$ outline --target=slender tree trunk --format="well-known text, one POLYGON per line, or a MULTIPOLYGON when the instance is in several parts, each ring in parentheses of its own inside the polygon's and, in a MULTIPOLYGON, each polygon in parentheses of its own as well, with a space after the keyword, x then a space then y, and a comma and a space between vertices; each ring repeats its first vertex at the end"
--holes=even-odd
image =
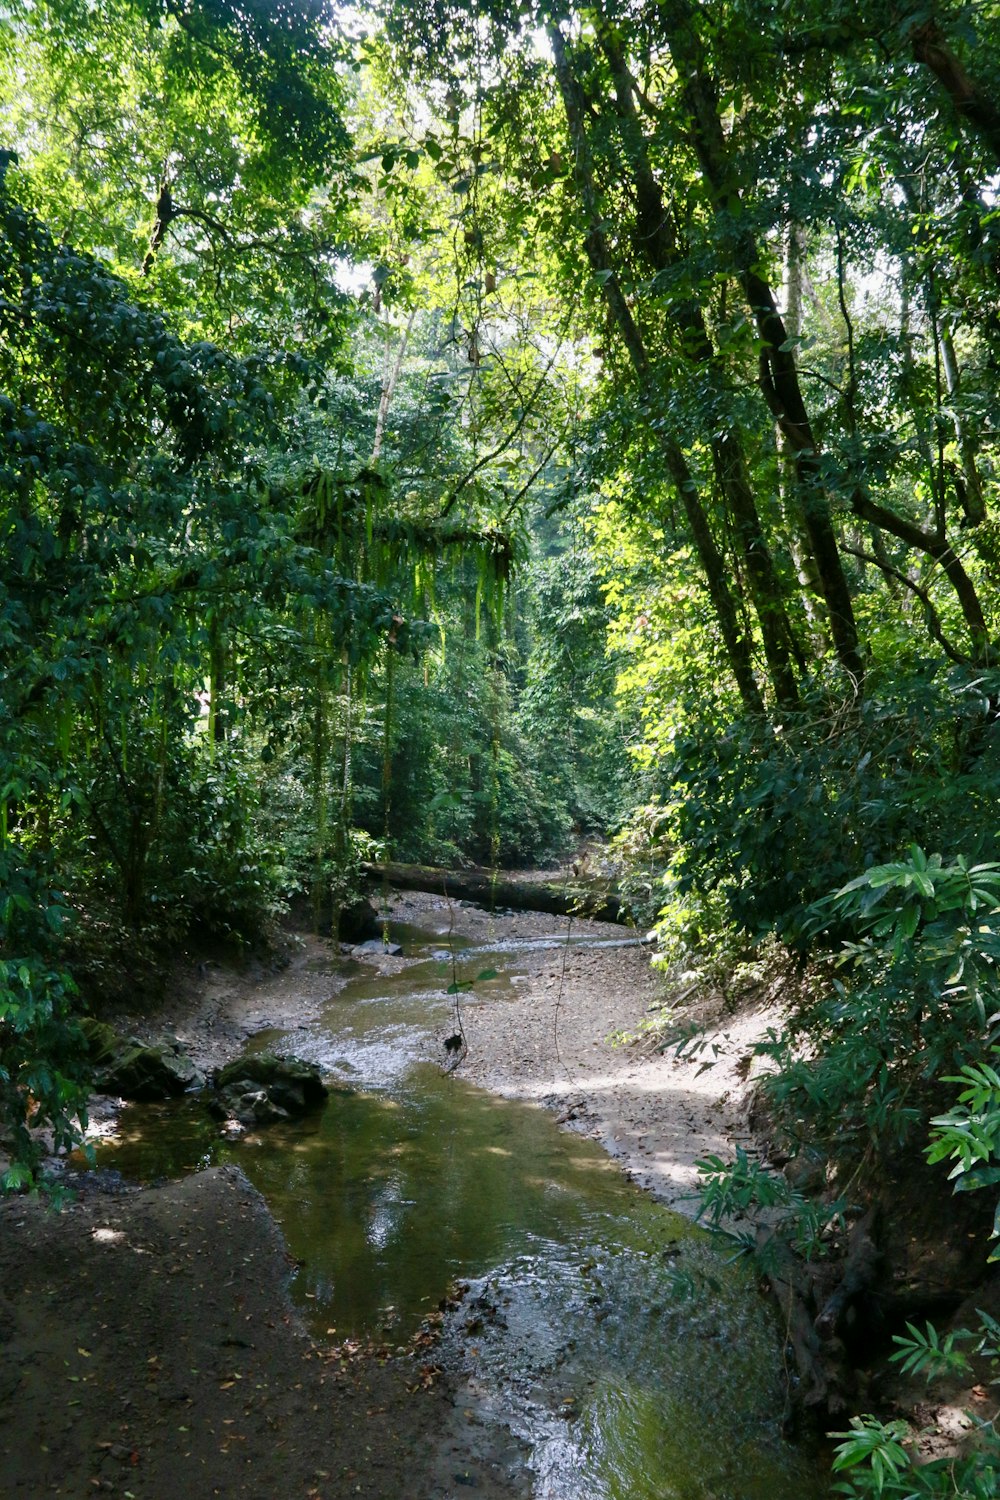
MULTIPOLYGON (((940 297, 934 276, 928 273, 923 282, 924 299, 931 313, 936 341, 936 349, 951 404, 957 445, 962 461, 962 477, 956 476, 955 489, 967 524, 977 525, 986 519, 985 501, 976 460, 975 447, 959 407, 961 376, 955 347, 950 332, 940 324, 940 297)), ((914 364, 909 326, 909 278, 905 262, 902 266, 903 307, 901 321, 904 334, 904 352, 908 371, 912 371, 914 364)), ((941 491, 943 480, 934 461, 926 420, 919 429, 924 454, 933 487, 941 491)), ((905 171, 896 169, 895 180, 909 208, 916 214, 920 212, 921 204, 905 171)), ((944 508, 945 498, 942 492, 936 496, 940 508, 944 508)))
POLYGON ((909 268, 905 261, 900 264, 901 279, 900 331, 904 372, 906 379, 917 446, 927 472, 928 482, 934 492, 937 482, 929 418, 918 398, 919 385, 916 361, 914 357, 909 268))
POLYGON ((784 606, 783 587, 775 568, 757 510, 741 442, 732 431, 713 439, 712 449, 716 475, 727 500, 746 567, 750 591, 761 630, 762 643, 777 701, 787 708, 798 705, 798 691, 791 660, 790 645, 798 655, 784 606))
MULTIPOLYGON (((919 406, 914 404, 914 422, 919 445, 935 500, 933 530, 928 529, 875 502, 860 483, 856 487, 851 501, 853 510, 880 532, 888 533, 934 561, 942 570, 955 591, 970 636, 972 661, 980 665, 988 664, 992 655, 987 625, 975 585, 947 536, 945 521, 945 497, 940 491, 939 466, 935 459, 928 424, 919 406)), ((906 369, 912 371, 913 359, 909 336, 909 301, 904 267, 903 278, 902 332, 906 369)))
POLYGON ((227 655, 225 645, 217 619, 213 618, 210 628, 209 721, 209 752, 214 755, 215 747, 226 740, 226 714, 221 704, 226 689, 226 675, 227 655))
POLYGON ((325 867, 328 853, 327 840, 329 801, 327 764, 328 742, 328 686, 326 672, 325 649, 328 644, 316 621, 313 628, 314 670, 311 743, 310 747, 313 832, 313 868, 311 898, 315 931, 319 932, 329 915, 326 905, 329 888, 325 867))
POLYGON ((978 665, 988 665, 993 655, 987 624, 975 586, 949 540, 936 532, 929 532, 876 502, 859 489, 852 498, 852 507, 856 514, 933 559, 946 575, 955 592, 972 642, 972 660, 978 665))
POLYGON ((939 333, 940 350, 947 388, 952 407, 957 446, 961 456, 964 481, 963 491, 959 497, 969 525, 977 525, 986 519, 986 509, 982 486, 977 466, 975 445, 969 433, 959 406, 960 394, 960 371, 953 341, 949 333, 943 329, 939 333))
MULTIPOLYGON (((584 246, 591 267, 601 281, 605 302, 626 348, 640 387, 654 394, 656 384, 639 327, 632 316, 613 265, 598 205, 578 86, 569 64, 564 40, 557 27, 551 26, 548 32, 574 156, 574 178, 587 224, 584 246)), ((682 503, 741 699, 748 712, 763 713, 763 703, 753 670, 751 643, 741 626, 730 587, 727 566, 713 536, 696 481, 676 436, 662 427, 657 432, 669 478, 682 503)))
MULTIPOLYGON (((802 515, 796 476, 795 457, 779 425, 775 423, 774 429, 778 460, 780 498, 790 550, 800 589, 803 606, 813 637, 821 650, 828 646, 828 631, 823 606, 823 594, 817 567, 811 553, 802 515)), ((787 226, 785 256, 784 319, 789 339, 800 339, 802 326, 804 237, 801 226, 792 221, 787 226)))
POLYGON ((701 45, 690 16, 669 21, 669 43, 689 118, 692 141, 721 226, 730 238, 732 263, 760 337, 759 386, 793 456, 804 522, 828 612, 835 648, 841 664, 858 685, 865 676, 853 606, 833 526, 815 439, 801 391, 794 352, 772 290, 762 272, 763 260, 751 233, 737 228, 745 217, 739 191, 731 179, 728 151, 720 121, 717 95, 706 70, 701 45))
MULTIPOLYGON (((768 669, 777 701, 786 708, 798 705, 798 691, 792 660, 804 665, 785 607, 785 587, 776 570, 757 507, 741 436, 725 407, 728 403, 718 359, 700 306, 693 300, 671 303, 667 312, 686 354, 708 373, 723 423, 723 430, 713 432, 710 442, 716 478, 731 515, 743 559, 768 669)), ((636 204, 636 220, 633 241, 635 252, 656 273, 674 268, 680 259, 656 176, 651 165, 644 130, 635 106, 632 83, 616 33, 606 24, 599 28, 599 40, 613 75, 616 101, 625 149, 622 169, 631 176, 636 204)))
POLYGON ((416 308, 411 312, 394 358, 390 358, 389 327, 387 318, 384 371, 370 463, 373 467, 380 457, 388 415, 399 378, 403 361, 416 317, 416 308))

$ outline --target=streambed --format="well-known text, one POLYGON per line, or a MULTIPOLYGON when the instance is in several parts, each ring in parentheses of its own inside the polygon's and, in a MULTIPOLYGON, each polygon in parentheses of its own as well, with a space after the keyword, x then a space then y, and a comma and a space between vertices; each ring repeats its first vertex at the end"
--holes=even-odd
POLYGON ((749 1278, 725 1262, 703 1235, 628 1182, 595 1143, 560 1130, 548 1113, 480 1090, 440 1068, 442 1036, 454 1027, 456 999, 466 1016, 504 996, 515 1005, 522 979, 517 943, 469 945, 437 931, 412 930, 399 934, 417 961, 391 975, 360 968, 303 1028, 259 1031, 250 1045, 284 1047, 317 1062, 339 1084, 322 1113, 294 1126, 274 1126, 239 1141, 223 1141, 196 1103, 128 1109, 116 1144, 102 1147, 103 1163, 145 1181, 226 1160, 236 1161, 268 1201, 298 1265, 291 1290, 318 1339, 404 1343, 456 1282, 462 1287, 444 1321, 438 1358, 462 1380, 456 1419, 513 1431, 529 1451, 533 1493, 542 1500, 757 1500, 809 1500, 827 1492, 820 1465, 780 1439, 781 1353, 774 1327, 749 1278))

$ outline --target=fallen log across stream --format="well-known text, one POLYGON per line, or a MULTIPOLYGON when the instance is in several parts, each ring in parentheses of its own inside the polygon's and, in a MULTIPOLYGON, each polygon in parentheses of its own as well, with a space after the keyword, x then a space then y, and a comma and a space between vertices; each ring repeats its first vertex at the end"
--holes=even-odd
POLYGON ((456 870, 413 864, 389 862, 381 864, 370 863, 363 867, 367 876, 400 889, 422 891, 461 900, 469 900, 492 908, 542 912, 555 915, 581 917, 622 924, 627 922, 627 910, 611 884, 606 879, 582 877, 558 881, 520 880, 484 867, 472 867, 456 870))

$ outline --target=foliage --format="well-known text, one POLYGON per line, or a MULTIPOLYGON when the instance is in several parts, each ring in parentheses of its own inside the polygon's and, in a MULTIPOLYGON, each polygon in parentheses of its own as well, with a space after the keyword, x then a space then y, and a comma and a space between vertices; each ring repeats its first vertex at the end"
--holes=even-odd
MULTIPOLYGON (((663 890, 670 880, 665 870, 669 865, 671 851, 669 813, 658 800, 632 808, 622 827, 610 842, 609 851, 619 875, 620 889, 638 925, 648 927, 657 922, 657 939, 659 950, 666 964, 683 955, 689 947, 697 945, 699 935, 696 930, 697 914, 694 906, 675 901, 663 890), (665 935, 669 925, 678 937, 676 944, 665 935)), ((713 936, 718 940, 720 927, 713 926, 713 936)))
POLYGON ((193 7, 138 0, 25 4, 15 0, 0 22, 0 127, 28 170, 32 209, 70 243, 97 247, 132 284, 146 280, 159 306, 177 313, 195 334, 258 354, 268 341, 281 350, 290 321, 314 344, 336 330, 346 310, 332 274, 331 252, 342 243, 352 181, 346 158, 344 42, 329 18, 307 0, 287 0, 274 12, 221 0, 193 7))
MULTIPOLYGON (((779 941, 813 963, 787 1027, 758 1049, 778 1065, 764 1086, 793 1143, 820 1137, 853 1162, 906 1142, 950 1082, 958 1100, 933 1116, 929 1161, 950 1160, 957 1192, 998 1185, 1000 1090, 996 1068, 1000 885, 998 322, 995 7, 690 5, 614 7, 392 0, 335 16, 309 0, 191 5, 145 0, 11 0, 0 18, 0 1118, 13 1150, 10 1187, 32 1177, 35 1124, 71 1140, 86 1097, 74 1020, 127 947, 148 956, 199 927, 249 941, 300 891, 323 921, 361 892, 360 862, 376 848, 431 862, 536 860, 611 829, 635 915, 655 924, 666 957, 729 957, 779 941)), ((844 1494, 993 1494, 996 1452, 915 1468, 899 1424, 857 1418, 836 1459, 844 1494)), ((714 1223, 762 1207, 807 1254, 826 1246, 830 1215, 743 1156, 704 1162, 703 1214, 714 1223)), ((911 1331, 897 1358, 909 1370, 959 1369, 956 1339, 911 1331)))
POLYGON ((854 932, 827 961, 830 975, 809 987, 784 1033, 761 1043, 758 1050, 778 1061, 780 1070, 762 1083, 794 1139, 807 1139, 813 1130, 847 1156, 879 1152, 891 1142, 903 1143, 923 1116, 935 1081, 975 1062, 993 1035, 997 1005, 997 911, 998 869, 993 863, 971 867, 962 856, 950 864, 913 846, 907 859, 874 867, 813 907, 812 930, 833 934, 854 932))
POLYGON ((894 1334, 893 1342, 898 1346, 896 1352, 890 1356, 890 1360, 899 1364, 903 1373, 923 1373, 928 1381, 950 1375, 967 1375, 972 1372, 967 1356, 955 1345, 972 1336, 965 1330, 951 1330, 942 1339, 933 1324, 927 1323, 925 1334, 912 1324, 907 1322, 909 1337, 894 1334))
POLYGON ((637 909, 671 950, 733 951, 774 934, 800 952, 849 940, 834 973, 769 1049, 783 1067, 771 1088, 790 1114, 861 1150, 917 1118, 926 1081, 979 1063, 993 1000, 992 916, 974 908, 997 848, 997 499, 996 133, 990 6, 916 12, 647 5, 622 20, 606 8, 421 0, 329 15, 308 0, 273 6, 14 2, 0 19, 0 537, 0 646, 7 669, 0 730, 8 842, 42 885, 128 929, 253 931, 300 884, 334 906, 357 888, 356 831, 412 858, 529 861, 614 828, 637 909), (904 854, 911 844, 944 851, 933 869, 904 854))
MULTIPOLYGON (((957 1103, 948 1111, 931 1118, 931 1143, 926 1152, 930 1164, 945 1160, 954 1161, 950 1176, 954 1183, 954 1192, 961 1192, 996 1186, 1000 1181, 1000 1073, 987 1062, 965 1063, 957 1075, 946 1075, 942 1081, 960 1086, 957 1103)), ((1000 1204, 994 1218, 992 1238, 1000 1241, 1000 1204)), ((1000 1245, 989 1256, 991 1263, 1000 1259, 1000 1245)), ((989 1056, 1000 1056, 1000 1048, 994 1045, 989 1048, 989 1056)))
MULTIPOLYGON (((829 927, 831 918, 851 925, 862 937, 862 941, 845 947, 844 957, 866 966, 876 946, 898 964, 919 936, 919 943, 932 963, 945 963, 951 969, 950 984, 966 977, 967 985, 975 979, 972 967, 967 975, 973 932, 976 956, 986 960, 1000 958, 1000 950, 993 939, 991 919, 1000 905, 1000 864, 992 862, 970 866, 962 855, 947 867, 939 854, 927 857, 918 845, 910 845, 907 859, 872 867, 831 896, 815 904, 815 920, 819 927, 829 927)), ((981 1023, 986 1021, 985 1007, 976 990, 974 998, 981 1023)))
POLYGON ((558 532, 553 536, 553 521, 539 516, 534 529, 536 553, 524 573, 521 590, 528 643, 517 699, 517 725, 524 742, 537 747, 539 779, 552 798, 566 808, 565 818, 577 835, 600 833, 619 824, 635 802, 640 784, 625 755, 633 718, 616 700, 616 676, 623 659, 607 636, 611 612, 600 580, 605 568, 592 538, 590 506, 561 508, 558 532))
POLYGON ((900 1488, 893 1489, 903 1471, 910 1469, 909 1456, 902 1442, 909 1433, 905 1422, 897 1420, 886 1423, 872 1418, 854 1418, 851 1425, 851 1432, 834 1434, 841 1439, 833 1465, 835 1472, 854 1469, 864 1464, 869 1467, 865 1475, 868 1492, 876 1494, 901 1494, 905 1491, 900 1488))
POLYGON ((824 1205, 796 1190, 783 1174, 771 1171, 749 1157, 743 1148, 738 1146, 734 1162, 728 1164, 715 1154, 695 1163, 700 1177, 698 1218, 707 1220, 713 1229, 724 1232, 742 1250, 765 1259, 768 1248, 759 1249, 753 1231, 748 1235, 732 1228, 726 1222, 762 1215, 777 1237, 808 1258, 823 1254, 829 1247, 831 1230, 843 1222, 843 1204, 824 1205))
POLYGON ((801 946, 816 934, 807 923, 807 909, 861 870, 887 861, 916 838, 941 840, 942 846, 995 848, 988 814, 1000 775, 994 731, 982 732, 980 684, 957 672, 889 683, 852 709, 831 714, 818 697, 813 710, 776 730, 754 721, 736 721, 723 734, 698 726, 675 736, 665 777, 670 789, 670 827, 676 852, 669 866, 670 880, 681 895, 704 901, 717 891, 731 922, 753 937, 770 930, 801 946))
MULTIPOLYGON (((312 864, 338 899, 356 886, 343 814, 329 821, 325 810, 336 778, 337 698, 376 657, 399 653, 420 637, 399 612, 403 581, 449 546, 477 556, 486 595, 509 565, 505 539, 458 518, 443 531, 388 504, 388 484, 296 468, 296 426, 284 426, 264 359, 235 357, 204 341, 187 344, 99 260, 58 241, 16 196, 23 183, 9 166, 0 198, 4 382, 0 522, 5 540, 0 616, 7 669, 1 727, 4 779, 0 794, 4 841, 29 885, 50 883, 58 902, 87 909, 73 936, 83 975, 93 979, 104 963, 93 942, 103 930, 124 955, 127 928, 144 953, 158 941, 176 943, 194 924, 241 938, 259 936, 277 906, 286 856, 262 838, 263 766, 283 738, 304 739, 320 771, 311 788, 312 864)), ((52 1118, 61 1145, 79 1095, 70 1014, 80 1002, 64 969, 34 937, 22 950, 5 935, 5 1122, 16 1153, 28 1151, 25 1117, 52 1118)))

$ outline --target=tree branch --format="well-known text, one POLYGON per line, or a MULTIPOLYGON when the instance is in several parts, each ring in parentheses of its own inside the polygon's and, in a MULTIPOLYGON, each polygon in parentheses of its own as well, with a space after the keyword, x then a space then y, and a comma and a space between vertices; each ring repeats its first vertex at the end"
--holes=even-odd
POLYGON ((440 519, 446 519, 450 513, 462 492, 481 470, 507 450, 523 430, 542 391, 557 356, 553 354, 540 377, 513 427, 499 444, 475 462, 466 472, 448 495, 440 513, 440 519))
POLYGON ((844 552, 866 563, 874 565, 888 578, 896 580, 916 595, 924 606, 926 623, 929 634, 936 640, 949 659, 960 665, 969 665, 972 660, 948 641, 943 632, 937 610, 927 591, 915 582, 911 577, 879 557, 842 543, 844 552))

